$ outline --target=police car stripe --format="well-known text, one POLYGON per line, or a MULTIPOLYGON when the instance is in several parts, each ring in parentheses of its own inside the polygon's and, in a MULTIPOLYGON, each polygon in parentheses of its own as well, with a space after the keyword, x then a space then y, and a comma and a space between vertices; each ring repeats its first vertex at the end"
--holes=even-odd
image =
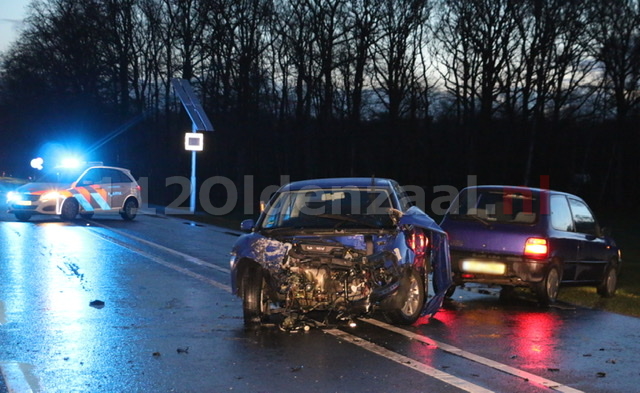
POLYGON ((90 192, 90 194, 93 200, 94 201, 98 204, 100 209, 105 210, 110 210, 110 206, 100 193, 96 192, 90 192))
POLYGON ((88 201, 86 196, 82 193, 75 189, 71 189, 73 190, 69 190, 73 197, 75 197, 78 201, 84 211, 90 211, 88 212, 94 211, 94 208, 89 201, 88 201))

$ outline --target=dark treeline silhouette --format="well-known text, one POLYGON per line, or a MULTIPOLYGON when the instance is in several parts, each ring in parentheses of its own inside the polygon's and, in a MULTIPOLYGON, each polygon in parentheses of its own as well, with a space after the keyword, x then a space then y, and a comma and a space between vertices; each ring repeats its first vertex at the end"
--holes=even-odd
MULTIPOLYGON (((95 157, 108 163, 130 167, 137 176, 149 177, 150 200, 163 204, 174 201, 180 187, 166 185, 166 177, 190 175, 190 154, 184 151, 183 140, 191 125, 171 87, 172 77, 190 80, 216 130, 205 137, 205 151, 198 154, 198 177, 224 176, 233 180, 243 192, 245 175, 252 175, 254 193, 288 175, 293 179, 334 176, 386 176, 430 190, 437 185, 464 186, 468 175, 476 175, 480 183, 540 185, 540 175, 549 175, 550 187, 579 193, 596 205, 617 205, 640 197, 639 123, 640 113, 640 6, 638 0, 81 0, 33 0, 20 39, 2 56, 0 126, 4 137, 1 164, 24 162, 46 142, 79 138, 95 157)), ((214 186, 210 196, 217 201, 222 191, 214 186)))

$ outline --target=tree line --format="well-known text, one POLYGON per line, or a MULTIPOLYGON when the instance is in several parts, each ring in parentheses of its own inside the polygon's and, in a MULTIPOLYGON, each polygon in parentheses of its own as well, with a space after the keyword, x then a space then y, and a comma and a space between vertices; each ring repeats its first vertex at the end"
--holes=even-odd
POLYGON ((182 139, 190 124, 170 86, 174 77, 190 80, 217 131, 206 136, 206 151, 199 154, 199 177, 222 175, 241 182, 248 173, 270 185, 283 173, 295 178, 361 175, 391 176, 409 185, 462 184, 470 173, 483 182, 536 185, 540 175, 550 175, 552 187, 585 193, 599 201, 640 196, 640 167, 634 153, 639 145, 640 69, 640 3, 636 0, 101 0, 33 0, 19 40, 3 55, 0 80, 3 120, 0 126, 14 131, 16 143, 37 141, 40 135, 64 137, 81 131, 93 144, 98 153, 158 182, 152 188, 162 190, 165 177, 188 172, 191 157, 183 151, 182 139))

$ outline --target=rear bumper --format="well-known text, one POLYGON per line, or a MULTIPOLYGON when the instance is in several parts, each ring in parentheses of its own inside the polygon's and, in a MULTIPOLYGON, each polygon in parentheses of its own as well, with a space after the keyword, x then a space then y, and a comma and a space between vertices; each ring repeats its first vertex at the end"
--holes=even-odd
POLYGON ((511 256, 485 255, 452 251, 452 269, 454 276, 454 285, 460 285, 469 282, 488 284, 519 286, 529 286, 542 280, 550 263, 548 259, 539 260, 535 259, 527 259, 520 256, 511 256), (483 271, 483 266, 487 266, 487 270, 494 270, 494 272, 483 271), (469 260, 474 264, 470 267, 469 260), (503 272, 499 271, 503 268, 503 272))

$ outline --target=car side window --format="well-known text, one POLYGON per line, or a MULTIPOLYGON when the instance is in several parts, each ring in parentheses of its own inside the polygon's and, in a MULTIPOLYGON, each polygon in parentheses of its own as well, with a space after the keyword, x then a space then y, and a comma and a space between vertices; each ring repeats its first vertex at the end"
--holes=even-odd
POLYGON ((570 204, 573 218, 575 226, 577 232, 597 236, 598 232, 596 222, 594 217, 590 210, 586 204, 578 200, 574 199, 570 199, 570 204))
POLYGON ((119 171, 112 169, 103 169, 102 172, 101 177, 100 184, 105 184, 120 183, 122 182, 121 178, 121 174, 119 171))
POLYGON ((101 176, 100 169, 96 168, 97 169, 90 169, 82 178, 79 182, 78 184, 79 186, 83 186, 95 184, 99 183, 101 176))
POLYGON ((558 230, 571 232, 574 231, 573 222, 571 211, 567 198, 563 195, 553 195, 550 197, 551 219, 551 224, 553 228, 558 230))

